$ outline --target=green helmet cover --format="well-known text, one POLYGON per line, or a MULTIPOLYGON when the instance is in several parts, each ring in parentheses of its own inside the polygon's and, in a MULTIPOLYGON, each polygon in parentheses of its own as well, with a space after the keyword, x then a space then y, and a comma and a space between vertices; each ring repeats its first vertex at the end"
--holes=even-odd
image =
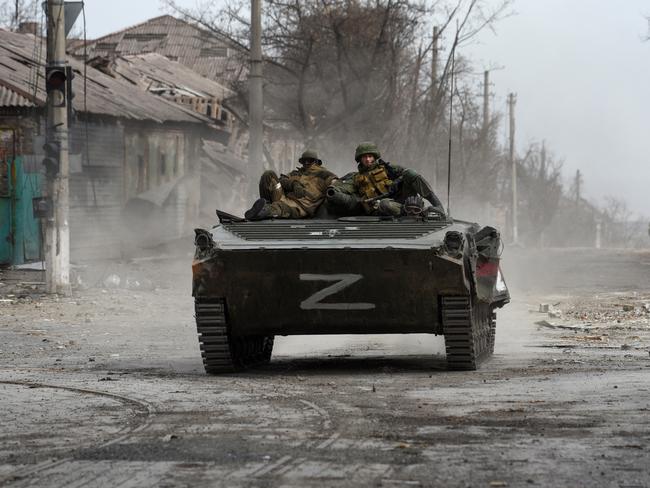
POLYGON ((355 153, 355 161, 360 162, 361 155, 368 154, 373 155, 376 159, 380 159, 381 155, 377 147, 374 143, 370 142, 361 142, 357 147, 355 153))
POLYGON ((303 161, 306 160, 311 159, 315 160, 317 164, 321 165, 322 161, 319 159, 317 151, 312 149, 306 149, 302 154, 300 158, 299 159, 299 163, 303 164, 303 161))

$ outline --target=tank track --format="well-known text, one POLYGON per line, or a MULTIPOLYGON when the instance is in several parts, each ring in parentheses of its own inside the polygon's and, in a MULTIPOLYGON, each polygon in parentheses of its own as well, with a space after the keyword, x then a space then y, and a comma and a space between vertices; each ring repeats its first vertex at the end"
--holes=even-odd
POLYGON ((442 297, 442 318, 448 369, 453 370, 476 370, 481 362, 493 354, 495 337, 496 315, 489 304, 472 302, 469 296, 442 297))
POLYGON ((225 303, 222 298, 215 298, 195 297, 195 314, 200 348, 206 373, 211 374, 229 373, 268 363, 271 358, 275 336, 232 337, 228 326, 225 303))

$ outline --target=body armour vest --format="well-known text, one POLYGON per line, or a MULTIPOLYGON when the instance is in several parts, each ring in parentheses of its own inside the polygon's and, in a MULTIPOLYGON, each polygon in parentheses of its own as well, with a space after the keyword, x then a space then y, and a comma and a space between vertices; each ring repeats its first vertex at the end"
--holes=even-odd
POLYGON ((388 193, 389 189, 393 182, 389 177, 384 165, 378 165, 378 166, 364 173, 358 173, 355 177, 354 183, 358 190, 358 194, 365 199, 369 199, 388 193))

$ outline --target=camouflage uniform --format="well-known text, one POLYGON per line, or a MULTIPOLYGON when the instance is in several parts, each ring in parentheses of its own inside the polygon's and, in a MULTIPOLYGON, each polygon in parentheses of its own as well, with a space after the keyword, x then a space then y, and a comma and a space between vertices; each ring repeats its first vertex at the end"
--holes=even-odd
POLYGON ((355 158, 358 163, 358 172, 347 175, 333 185, 327 192, 327 199, 330 209, 335 212, 349 214, 383 215, 398 216, 403 213, 403 203, 409 197, 420 195, 431 203, 437 212, 444 214, 443 206, 425 179, 415 171, 383 161, 375 145, 371 143, 362 143, 357 147, 355 158), (359 162, 363 154, 370 154, 376 157, 376 162, 368 168, 359 162), (384 194, 389 194, 392 196, 370 202, 366 201, 384 194))
POLYGON ((313 217, 316 212, 325 199, 326 189, 337 179, 336 175, 322 166, 322 162, 314 151, 306 150, 300 158, 301 163, 306 160, 313 159, 315 163, 308 165, 304 164, 289 174, 279 176, 273 171, 267 171, 262 174, 259 185, 260 198, 246 214, 246 219, 257 220, 269 218, 289 218, 296 219, 313 217))

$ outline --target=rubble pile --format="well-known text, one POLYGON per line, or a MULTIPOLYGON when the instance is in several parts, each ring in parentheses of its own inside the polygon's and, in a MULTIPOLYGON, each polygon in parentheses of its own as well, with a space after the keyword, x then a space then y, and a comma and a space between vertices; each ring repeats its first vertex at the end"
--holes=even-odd
POLYGON ((597 296, 592 300, 569 303, 567 307, 562 310, 564 317, 568 320, 587 322, 595 324, 612 323, 646 323, 650 324, 650 296, 625 295, 627 296, 609 296, 601 297, 597 296))
POLYGON ((650 295, 632 294, 619 294, 597 295, 587 298, 572 299, 565 302, 558 302, 551 304, 542 303, 533 313, 543 314, 545 318, 534 323, 542 329, 561 331, 565 334, 570 331, 572 335, 553 335, 554 340, 561 340, 564 344, 569 343, 584 346, 589 343, 593 347, 618 348, 625 350, 650 350, 650 295))

